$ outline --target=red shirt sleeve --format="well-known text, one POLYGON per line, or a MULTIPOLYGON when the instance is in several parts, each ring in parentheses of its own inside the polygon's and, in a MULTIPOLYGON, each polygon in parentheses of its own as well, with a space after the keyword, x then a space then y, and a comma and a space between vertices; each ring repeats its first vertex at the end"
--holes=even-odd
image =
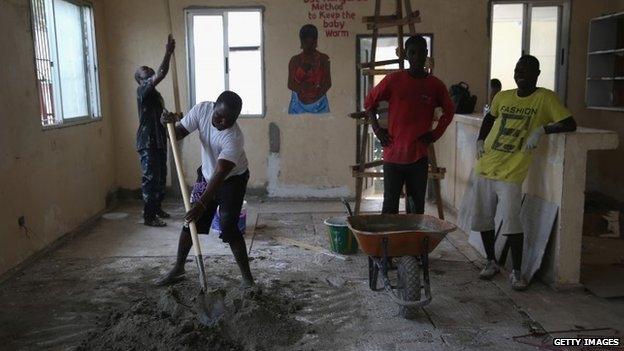
POLYGON ((446 87, 443 82, 439 81, 437 89, 437 94, 438 106, 442 106, 443 113, 438 122, 436 128, 432 132, 434 137, 434 141, 438 140, 443 134, 448 126, 451 122, 454 116, 455 112, 455 108, 454 104, 451 99, 448 91, 446 87))
POLYGON ((394 74, 389 74, 383 78, 381 82, 372 89, 366 97, 364 105, 365 110, 369 111, 373 109, 376 109, 381 101, 386 101, 390 98, 391 90, 391 81, 394 74))

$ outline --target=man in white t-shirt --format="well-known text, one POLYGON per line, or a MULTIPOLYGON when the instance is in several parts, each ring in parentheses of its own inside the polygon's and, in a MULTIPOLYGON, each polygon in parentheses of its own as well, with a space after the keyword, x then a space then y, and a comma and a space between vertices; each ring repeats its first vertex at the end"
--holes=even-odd
MULTIPOLYGON (((197 129, 201 143, 202 166, 198 170, 198 178, 191 195, 192 208, 185 216, 186 223, 194 221, 199 234, 208 234, 218 206, 219 210, 221 231, 220 238, 229 244, 242 275, 242 287, 248 287, 254 284, 250 269, 244 238, 238 227, 238 222, 249 176, 248 163, 244 149, 244 139, 243 134, 236 122, 242 108, 242 100, 235 92, 225 91, 218 98, 216 102, 202 102, 195 105, 183 119, 175 125, 176 139, 180 140, 197 129)), ((172 284, 182 279, 184 275, 184 265, 192 244, 189 227, 185 224, 180 235, 176 263, 171 271, 157 282, 158 285, 172 284)), ((164 111, 161 120, 162 124, 178 122, 178 115, 164 111)))

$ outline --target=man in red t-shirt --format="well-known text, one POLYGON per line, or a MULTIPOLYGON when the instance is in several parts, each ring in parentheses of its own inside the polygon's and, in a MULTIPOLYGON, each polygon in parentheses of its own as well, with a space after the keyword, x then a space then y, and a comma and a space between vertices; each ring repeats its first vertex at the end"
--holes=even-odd
POLYGON ((428 172, 428 145, 438 140, 452 120, 455 109, 444 83, 426 72, 424 66, 428 51, 426 40, 420 35, 409 37, 405 44, 406 56, 411 68, 387 75, 366 97, 365 106, 375 134, 383 146, 384 196, 382 213, 398 213, 401 190, 405 184, 407 197, 413 199, 414 209, 406 204, 406 212, 423 214, 428 172), (389 105, 388 114, 388 130, 379 126, 376 116, 376 110, 380 101, 387 101, 389 105), (432 130, 435 107, 442 107, 443 113, 437 124, 436 128, 432 130))

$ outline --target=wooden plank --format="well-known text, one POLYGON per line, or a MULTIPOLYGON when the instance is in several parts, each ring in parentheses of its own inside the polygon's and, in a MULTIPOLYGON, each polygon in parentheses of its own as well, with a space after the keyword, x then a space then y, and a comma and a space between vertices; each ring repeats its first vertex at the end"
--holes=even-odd
MULTIPOLYGON (((352 171, 352 176, 356 178, 383 178, 383 172, 362 172, 355 170, 352 171)), ((437 180, 444 179, 445 175, 444 173, 429 173, 428 175, 428 179, 432 179, 437 180)))
MULTIPOLYGON (((428 175, 428 179, 432 179, 438 181, 442 179, 444 179, 445 175, 440 173, 431 173, 428 175)), ((438 209, 439 211, 439 208, 438 209)))
POLYGON ((363 16, 362 19, 362 23, 367 23, 365 24, 372 23, 380 23, 391 22, 396 21, 398 17, 395 15, 385 15, 381 16, 363 16))
POLYGON ((353 177, 360 178, 383 178, 383 172, 367 172, 353 171, 353 177))
MULTIPOLYGON (((359 171, 364 171, 364 165, 366 161, 365 157, 368 140, 368 125, 363 125, 361 129, 360 144, 360 150, 359 155, 360 159, 358 161, 359 165, 359 171)), ((355 214, 358 215, 361 205, 362 196, 363 190, 363 182, 362 178, 356 178, 356 193, 355 214)))
POLYGON ((361 130, 360 143, 360 151, 359 155, 360 157, 357 161, 360 166, 360 170, 363 170, 363 166, 366 161, 365 159, 365 155, 368 142, 368 126, 364 125, 361 130))
POLYGON ((356 183, 355 190, 356 194, 355 195, 355 199, 354 214, 359 214, 361 207, 363 188, 363 181, 362 177, 356 177, 356 183))
MULTIPOLYGON (((376 25, 373 29, 372 41, 371 50, 371 56, 370 61, 373 62, 375 61, 377 45, 378 35, 378 29, 379 29, 376 25)), ((381 0, 375 0, 375 6, 374 19, 379 18, 380 14, 381 0)), ((372 80, 369 84, 369 88, 372 88, 372 80)))
POLYGON ((381 61, 371 62, 362 63, 358 64, 359 68, 368 68, 393 64, 398 64, 402 60, 398 59, 393 59, 389 60, 385 60, 381 61))
MULTIPOLYGON (((383 160, 378 160, 376 161, 368 162, 364 164, 364 168, 368 168, 377 167, 383 165, 383 160)), ((354 170, 359 169, 359 167, 362 165, 354 165, 350 167, 354 170)))
POLYGON ((414 11, 411 15, 391 22, 375 23, 377 24, 371 23, 367 24, 367 29, 372 30, 386 28, 401 26, 409 25, 411 24, 420 23, 421 19, 418 11, 414 11))
POLYGON ((386 75, 392 73, 401 71, 403 69, 363 69, 362 71, 362 75, 367 75, 371 76, 378 75, 386 75))
MULTIPOLYGON (((398 25, 397 30, 398 34, 397 37, 397 41, 398 55, 400 60, 399 67, 401 70, 404 69, 404 60, 405 54, 403 42, 403 38, 404 34, 402 25, 398 25)), ((402 4, 402 0, 396 0, 396 14, 398 18, 403 18, 402 4)))
MULTIPOLYGON (((411 0, 404 0, 405 8, 406 12, 409 13, 413 13, 411 5, 411 0)), ((411 36, 416 35, 416 32, 414 23, 409 23, 409 31, 411 36)))
MULTIPOLYGON (((360 144, 355 147, 360 147, 359 158, 358 162, 363 165, 366 161, 366 151, 368 140, 368 119, 367 117, 362 124, 361 129, 362 133, 360 139, 359 137, 360 144)), ((359 213, 361 205, 363 192, 364 188, 363 179, 358 177, 356 180, 356 188, 355 211, 356 216, 359 213)), ((379 30, 376 26, 373 30, 372 39, 370 62, 375 62, 379 30)), ((378 20, 380 16, 381 6, 381 0, 375 0, 374 22, 378 20)), ((374 81, 370 75, 367 79, 367 92, 370 92, 374 86, 374 81)), ((361 166, 360 171, 364 170, 361 166)))
MULTIPOLYGON (((362 23, 370 24, 377 23, 394 23, 398 20, 405 19, 401 17, 403 16, 399 16, 395 15, 388 15, 366 16, 362 16, 362 23)), ((411 15, 406 17, 420 17, 420 11, 416 10, 417 11, 411 11, 411 4, 409 5, 406 3, 406 13, 411 15)), ((410 0, 406 0, 406 2, 409 1, 410 0)))
POLYGON ((446 168, 444 167, 437 167, 435 168, 430 165, 429 164, 429 169, 428 167, 429 172, 440 173, 446 173, 446 168))
MULTIPOLYGON (((366 111, 359 111, 361 112, 357 112, 349 114, 348 116, 352 118, 358 118, 358 119, 367 117, 366 111)), ((388 111, 388 109, 386 108, 381 108, 377 110, 377 114, 384 113, 388 111)))
MULTIPOLYGON (((441 195, 441 188, 440 179, 436 178, 432 178, 434 179, 434 193, 435 193, 438 216, 440 219, 444 219, 444 212, 443 203, 441 195)), ((436 156, 435 151, 433 144, 430 144, 428 150, 428 156, 431 169, 438 169, 436 156)))

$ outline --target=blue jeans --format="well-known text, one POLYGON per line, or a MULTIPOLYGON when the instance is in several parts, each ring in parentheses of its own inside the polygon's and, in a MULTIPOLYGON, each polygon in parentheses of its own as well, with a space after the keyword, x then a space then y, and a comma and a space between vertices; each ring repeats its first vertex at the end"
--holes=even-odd
POLYGON ((142 195, 144 203, 144 219, 153 219, 160 208, 165 195, 166 180, 167 172, 167 148, 162 149, 151 148, 139 150, 142 174, 142 195))

